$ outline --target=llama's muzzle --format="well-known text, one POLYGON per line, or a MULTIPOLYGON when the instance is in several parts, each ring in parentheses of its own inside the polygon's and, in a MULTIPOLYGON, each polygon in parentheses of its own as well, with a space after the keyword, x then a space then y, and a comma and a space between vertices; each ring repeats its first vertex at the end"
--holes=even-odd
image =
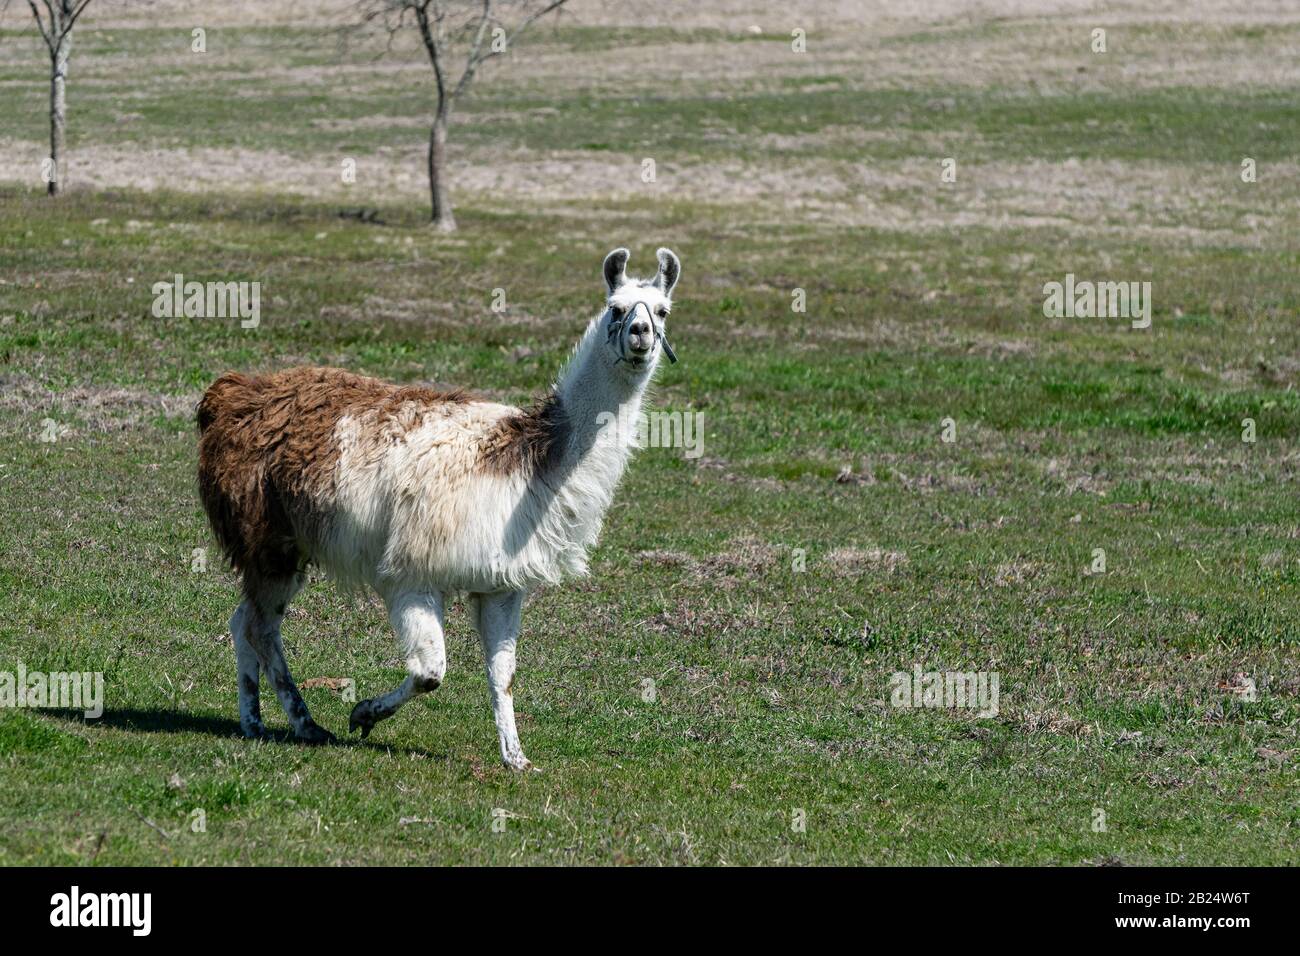
POLYGON ((667 357, 672 364, 677 362, 676 354, 669 342, 662 326, 655 322, 648 306, 645 302, 637 301, 622 319, 616 319, 616 313, 612 312, 608 327, 608 339, 612 342, 619 336, 620 361, 627 361, 626 344, 620 337, 625 324, 631 321, 629 328, 629 338, 634 340, 633 353, 639 356, 651 351, 650 336, 661 344, 667 357), (644 307, 646 314, 645 320, 638 317, 637 312, 639 307, 644 307), (642 347, 637 347, 642 342, 647 343, 642 347))

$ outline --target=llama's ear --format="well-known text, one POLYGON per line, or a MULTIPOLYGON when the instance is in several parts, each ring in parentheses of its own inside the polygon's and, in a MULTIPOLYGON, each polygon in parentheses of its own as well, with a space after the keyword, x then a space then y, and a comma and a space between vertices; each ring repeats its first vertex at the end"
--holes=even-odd
POLYGON ((653 283, 666 295, 670 295, 680 276, 681 267, 678 257, 669 248, 662 247, 657 250, 659 270, 653 283))
POLYGON ((603 272, 609 293, 615 292, 626 280, 625 267, 630 255, 629 250, 621 247, 615 249, 608 254, 604 261, 603 272))

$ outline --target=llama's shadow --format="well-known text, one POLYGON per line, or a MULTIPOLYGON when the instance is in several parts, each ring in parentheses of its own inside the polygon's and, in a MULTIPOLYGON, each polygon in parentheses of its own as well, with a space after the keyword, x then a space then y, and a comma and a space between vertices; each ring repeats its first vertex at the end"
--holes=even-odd
MULTIPOLYGON (((161 709, 118 708, 105 710, 99 718, 86 718, 82 711, 70 709, 42 709, 40 713, 55 718, 94 727, 106 727, 133 732, 158 733, 196 733, 217 737, 244 739, 239 721, 226 717, 161 709)), ((449 758, 450 753, 432 753, 422 748, 389 744, 353 736, 340 736, 334 746, 382 750, 418 755, 435 761, 449 758)), ((276 746, 306 747, 311 746, 296 739, 288 728, 270 733, 259 741, 247 741, 251 744, 260 742, 276 746)))

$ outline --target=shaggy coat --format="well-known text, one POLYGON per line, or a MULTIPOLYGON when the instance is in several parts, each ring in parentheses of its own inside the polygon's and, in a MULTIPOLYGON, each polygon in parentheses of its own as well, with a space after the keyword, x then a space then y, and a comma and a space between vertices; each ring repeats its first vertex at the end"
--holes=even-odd
POLYGON ((483 644, 502 757, 512 769, 528 768, 515 727, 512 693, 523 595, 530 588, 582 573, 636 439, 635 419, 662 352, 674 358, 663 331, 680 265, 670 250, 659 250, 659 273, 654 280, 629 280, 623 272, 628 252, 618 248, 605 258, 606 309, 590 323, 559 381, 543 399, 523 409, 482 400, 462 391, 395 385, 335 368, 299 367, 264 376, 225 373, 209 387, 198 406, 200 494, 210 522, 226 557, 243 575, 244 599, 230 621, 239 673, 240 721, 245 735, 261 736, 259 680, 266 675, 301 740, 324 743, 334 737, 313 722, 284 660, 279 628, 289 601, 306 582, 305 567, 315 563, 343 586, 371 586, 383 597, 410 675, 399 688, 355 705, 349 725, 365 734, 415 695, 439 687, 447 668, 442 621, 448 592, 469 592, 469 612, 483 644))
POLYGON ((223 551, 236 569, 271 577, 285 576, 316 562, 344 585, 368 584, 384 591, 411 578, 437 582, 445 588, 487 591, 557 582, 566 574, 583 572, 592 523, 547 521, 529 510, 550 494, 537 477, 557 463, 570 438, 565 412, 555 392, 528 410, 478 400, 463 392, 394 385, 334 368, 303 367, 256 378, 230 372, 213 383, 199 404, 199 483, 202 500, 223 551), (532 541, 540 532, 558 552, 532 541), (484 531, 501 529, 500 539, 484 531))

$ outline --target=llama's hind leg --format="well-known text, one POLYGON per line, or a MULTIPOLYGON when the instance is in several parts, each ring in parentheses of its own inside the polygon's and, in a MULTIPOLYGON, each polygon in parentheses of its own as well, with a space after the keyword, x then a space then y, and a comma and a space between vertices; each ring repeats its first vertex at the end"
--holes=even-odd
POLYGON ((524 591, 474 595, 471 616, 475 622, 483 648, 494 717, 498 733, 501 755, 504 763, 513 770, 536 770, 524 754, 517 733, 512 693, 516 663, 516 646, 519 633, 524 591))
POLYGON ((289 602, 305 583, 305 575, 300 572, 283 578, 245 578, 249 620, 245 630, 262 671, 274 689, 297 737, 307 743, 335 743, 335 737, 315 723, 290 674, 284 655, 280 632, 280 625, 289 602))
POLYGON ((229 627, 233 639, 236 657, 240 727, 245 737, 258 738, 265 736, 265 729, 261 721, 259 687, 261 668, 255 652, 248 638, 247 629, 251 616, 249 601, 245 599, 236 610, 230 621, 229 627))
POLYGON ((360 729, 363 737, 367 737, 376 723, 391 716, 413 696, 437 689, 446 675, 446 657, 443 625, 444 607, 442 595, 437 592, 400 592, 386 597, 390 621, 397 635, 401 652, 406 662, 409 675, 397 688, 386 694, 359 702, 353 709, 349 722, 349 732, 360 729))

